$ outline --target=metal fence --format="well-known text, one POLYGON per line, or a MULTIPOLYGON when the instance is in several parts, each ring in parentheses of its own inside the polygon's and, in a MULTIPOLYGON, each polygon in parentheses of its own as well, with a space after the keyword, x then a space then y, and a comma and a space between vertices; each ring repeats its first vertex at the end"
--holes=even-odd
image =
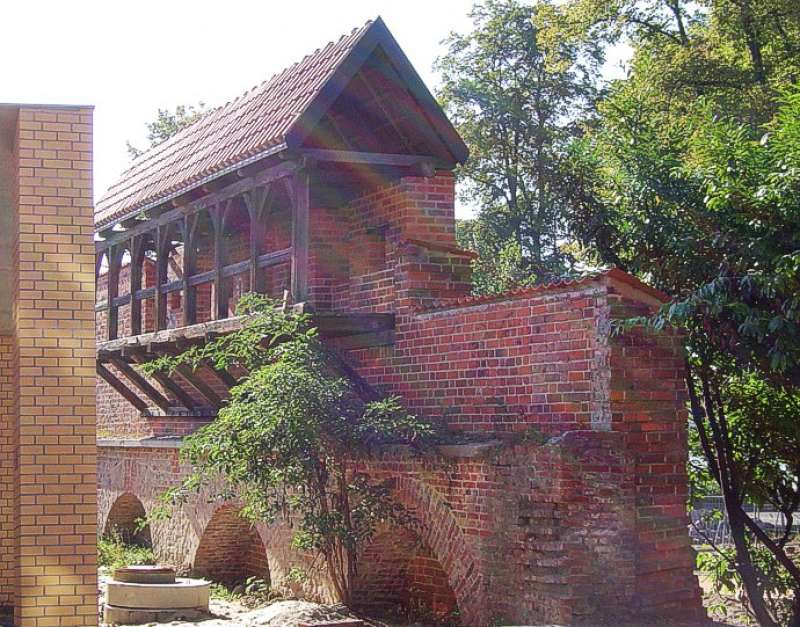
MULTIPOLYGON (((694 543, 704 544, 710 541, 718 545, 726 545, 731 544, 731 534, 729 522, 725 510, 723 496, 707 497, 696 503, 690 514, 691 524, 689 528, 691 537, 694 543)), ((762 507, 751 504, 745 504, 744 508, 763 530, 774 538, 783 534, 786 524, 786 518, 784 514, 776 510, 772 506, 762 507)), ((800 521, 796 516, 792 522, 792 533, 800 533, 800 521)))

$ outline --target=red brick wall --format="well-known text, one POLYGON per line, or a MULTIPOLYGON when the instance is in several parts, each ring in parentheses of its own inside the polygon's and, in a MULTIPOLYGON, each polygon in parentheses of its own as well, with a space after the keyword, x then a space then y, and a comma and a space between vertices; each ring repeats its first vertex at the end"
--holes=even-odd
MULTIPOLYGON (((701 611, 685 525, 685 417, 681 393, 682 359, 677 338, 610 334, 611 320, 655 303, 648 291, 607 276, 543 287, 486 299, 468 299, 470 257, 454 248, 452 177, 439 174, 434 180, 406 179, 371 192, 340 208, 311 205, 311 301, 321 310, 396 313, 395 340, 391 346, 351 351, 348 356, 362 376, 383 393, 400 394, 411 411, 442 421, 454 430, 499 438, 498 448, 422 458, 391 450, 364 467, 372 477, 395 481, 394 497, 416 517, 414 551, 407 532, 394 533, 381 560, 370 556, 360 584, 363 604, 429 605, 441 614, 456 605, 466 625, 483 625, 493 620, 517 624, 530 622, 587 623, 600 617, 641 619, 646 615, 698 619, 701 611)), ((128 464, 123 487, 112 482, 101 495, 130 490, 145 500, 156 498, 147 459, 170 468, 156 483, 161 488, 180 479, 181 466, 148 449, 106 448, 104 459, 112 476, 117 462, 128 464)), ((234 567, 218 558, 244 552, 213 551, 240 521, 213 522, 211 505, 197 502, 183 514, 202 520, 196 538, 169 550, 169 559, 211 564, 225 576, 234 567)), ((290 556, 287 531, 258 527, 275 572, 286 572, 291 564, 304 564, 302 556, 290 556)), ((148 421, 148 433, 193 427, 164 418, 148 421)), ((166 538, 176 539, 188 523, 184 518, 161 529, 166 538)), ((315 594, 324 596, 324 586, 313 585, 315 594)))
POLYGON ((143 505, 137 497, 129 493, 120 496, 115 502, 107 516, 103 529, 103 536, 108 537, 117 537, 126 543, 132 543, 147 547, 152 546, 152 542, 149 525, 142 526, 140 523, 146 519, 146 513, 143 505))
POLYGON ((420 414, 440 418, 454 429, 472 432, 518 432, 534 427, 546 433, 556 434, 566 430, 592 428, 593 422, 604 421, 602 368, 595 363, 602 358, 602 338, 598 332, 598 311, 604 302, 603 288, 591 283, 586 285, 546 291, 535 295, 473 306, 399 317, 393 346, 351 352, 361 374, 379 389, 402 395, 406 403, 420 414))
POLYGON ((257 577, 269 582, 269 570, 267 562, 266 550, 258 534, 249 522, 241 517, 237 508, 231 505, 224 505, 215 511, 210 521, 204 530, 194 558, 194 571, 196 575, 231 586, 245 582, 250 577, 257 577))
POLYGON ((428 548, 411 529, 390 528, 381 531, 364 547, 359 563, 359 571, 353 586, 354 607, 404 616, 417 614, 438 616, 443 619, 457 612, 457 601, 448 581, 447 574, 428 548))
MULTIPOLYGON (((695 604, 699 604, 699 588, 685 574, 693 568, 690 540, 686 532, 688 521, 686 510, 688 487, 686 471, 688 445, 686 429, 687 419, 682 340, 678 334, 667 332, 657 334, 634 328, 616 337, 611 341, 611 384, 610 401, 613 429, 623 433, 635 463, 633 474, 637 519, 636 583, 635 590, 637 602, 668 614, 680 609, 689 599, 695 604)), ((611 299, 615 317, 627 317, 646 313, 640 305, 618 294, 611 299)))

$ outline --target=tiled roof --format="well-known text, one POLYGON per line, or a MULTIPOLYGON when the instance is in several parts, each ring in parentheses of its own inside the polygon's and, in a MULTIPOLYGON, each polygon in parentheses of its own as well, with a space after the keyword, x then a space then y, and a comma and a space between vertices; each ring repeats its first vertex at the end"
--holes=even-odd
POLYGON ((375 22, 370 22, 318 50, 233 101, 206 114, 198 121, 135 160, 133 164, 96 204, 95 224, 101 227, 135 211, 188 189, 234 165, 262 155, 271 149, 280 150, 289 132, 339 66, 375 22))
POLYGON ((664 303, 670 299, 666 294, 646 284, 634 276, 616 267, 593 273, 577 278, 567 278, 491 295, 467 296, 455 299, 447 299, 420 307, 417 311, 424 312, 432 312, 493 303, 523 298, 547 291, 582 286, 604 277, 623 283, 664 303))

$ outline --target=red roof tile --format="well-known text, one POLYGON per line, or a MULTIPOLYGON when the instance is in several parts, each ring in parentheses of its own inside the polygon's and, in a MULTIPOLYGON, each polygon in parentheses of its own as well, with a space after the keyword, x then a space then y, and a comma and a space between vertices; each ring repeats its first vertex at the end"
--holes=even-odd
POLYGON ((96 204, 95 223, 99 228, 133 212, 187 190, 233 166, 282 148, 287 134, 306 110, 339 66, 375 22, 371 22, 316 51, 235 100, 206 114, 198 121, 138 158, 96 204))
POLYGON ((646 284, 636 277, 616 267, 570 280, 569 278, 490 295, 468 296, 455 299, 449 299, 420 307, 416 310, 421 313, 432 312, 493 303, 523 298, 547 291, 581 286, 592 282, 604 277, 623 283, 661 302, 665 302, 670 299, 666 294, 646 284))

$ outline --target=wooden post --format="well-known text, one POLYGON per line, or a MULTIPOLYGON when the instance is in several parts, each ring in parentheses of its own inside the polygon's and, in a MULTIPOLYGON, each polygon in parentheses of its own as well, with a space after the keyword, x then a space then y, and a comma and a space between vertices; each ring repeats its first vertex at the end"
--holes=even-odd
POLYGON ((109 340, 118 338, 118 326, 119 316, 118 305, 114 305, 114 300, 118 297, 119 291, 119 279, 123 248, 121 244, 113 247, 109 250, 108 261, 109 259, 108 278, 108 292, 107 335, 109 340))
POLYGON ((258 260, 263 242, 265 231, 264 221, 267 207, 272 199, 271 186, 264 188, 259 188, 250 193, 244 195, 250 220, 250 268, 250 292, 263 293, 265 290, 264 286, 263 273, 259 271, 258 260))
POLYGON ((136 297, 136 293, 141 289, 142 282, 143 250, 143 236, 135 236, 131 239, 130 252, 131 257, 130 274, 130 319, 131 335, 138 335, 142 333, 142 303, 140 299, 136 297))
POLYGON ((294 173, 291 180, 292 212, 292 251, 291 274, 291 292, 293 304, 305 303, 308 298, 309 231, 309 207, 310 203, 309 174, 306 167, 294 173))
POLYGON ((156 315, 155 326, 156 330, 164 330, 167 326, 167 294, 162 292, 162 286, 166 283, 167 275, 167 261, 169 252, 168 249, 170 225, 165 225, 157 227, 156 240, 156 271, 155 294, 155 305, 156 315))
POLYGON ((222 274, 222 269, 224 265, 225 252, 224 247, 224 235, 225 217, 229 206, 229 202, 217 205, 210 209, 210 213, 213 227, 214 257, 214 301, 212 311, 212 319, 223 319, 227 317, 228 301, 225 294, 224 278, 222 274))
POLYGON ((184 326, 195 324, 197 319, 196 296, 196 289, 189 284, 189 279, 196 271, 195 233, 198 222, 198 216, 196 214, 184 216, 182 223, 183 243, 183 279, 184 283, 183 292, 183 322, 184 326))

